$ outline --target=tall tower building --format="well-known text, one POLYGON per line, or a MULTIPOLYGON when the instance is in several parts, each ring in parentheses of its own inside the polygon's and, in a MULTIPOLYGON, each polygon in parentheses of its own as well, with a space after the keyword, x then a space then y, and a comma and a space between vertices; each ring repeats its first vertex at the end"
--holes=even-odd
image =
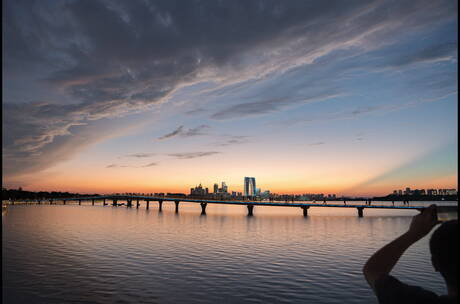
POLYGON ((256 196, 256 182, 254 177, 245 177, 244 180, 244 192, 245 196, 249 197, 250 196, 256 196))

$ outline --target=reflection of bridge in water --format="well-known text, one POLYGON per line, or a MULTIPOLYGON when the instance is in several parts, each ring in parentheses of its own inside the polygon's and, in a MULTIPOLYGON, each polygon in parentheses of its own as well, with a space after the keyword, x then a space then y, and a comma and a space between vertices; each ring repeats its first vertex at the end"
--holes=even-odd
MULTIPOLYGON (((179 198, 165 197, 139 196, 127 195, 109 195, 105 196, 85 197, 52 199, 48 200, 50 204, 53 204, 61 202, 65 205, 67 202, 74 201, 81 205, 82 201, 91 201, 93 206, 97 201, 102 202, 103 206, 108 205, 110 200, 112 206, 116 206, 125 205, 124 203, 117 203, 120 201, 126 201, 126 205, 129 208, 133 207, 133 201, 136 201, 136 208, 140 208, 140 202, 145 201, 147 210, 150 206, 150 202, 158 202, 159 207, 159 211, 162 211, 163 202, 174 202, 175 206, 175 212, 179 213, 179 206, 180 202, 199 203, 201 207, 201 214, 206 214, 206 210, 207 204, 245 205, 248 210, 248 216, 253 216, 253 211, 255 206, 269 206, 292 207, 302 208, 304 216, 308 216, 308 209, 311 207, 317 207, 328 208, 332 207, 337 208, 356 208, 359 217, 363 217, 363 212, 365 208, 374 209, 398 209, 417 210, 421 211, 427 207, 419 206, 405 206, 392 205, 372 205, 370 199, 365 205, 359 204, 347 204, 347 201, 343 201, 343 204, 333 203, 311 203, 289 202, 279 202, 273 201, 269 202, 255 201, 236 201, 214 200, 179 198)), ((457 206, 449 206, 453 210, 457 211, 457 206)), ((41 200, 37 203, 41 204, 41 200)))

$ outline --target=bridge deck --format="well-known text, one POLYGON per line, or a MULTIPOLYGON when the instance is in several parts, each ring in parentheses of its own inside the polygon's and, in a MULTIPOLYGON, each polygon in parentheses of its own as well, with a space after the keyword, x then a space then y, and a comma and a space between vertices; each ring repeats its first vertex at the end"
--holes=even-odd
POLYGON ((296 202, 272 202, 250 201, 238 201, 216 200, 181 198, 162 197, 142 196, 126 196, 122 195, 116 196, 111 195, 107 196, 85 197, 58 199, 54 199, 54 201, 71 201, 100 200, 104 199, 113 200, 129 200, 134 201, 138 200, 153 201, 169 201, 173 202, 177 201, 181 202, 202 203, 218 204, 256 206, 270 206, 293 207, 326 207, 349 208, 371 208, 394 209, 412 209, 419 210, 425 208, 424 206, 406 206, 394 205, 396 206, 388 205, 372 205, 354 204, 350 202, 346 204, 330 203, 314 203, 308 202, 304 203, 296 202))

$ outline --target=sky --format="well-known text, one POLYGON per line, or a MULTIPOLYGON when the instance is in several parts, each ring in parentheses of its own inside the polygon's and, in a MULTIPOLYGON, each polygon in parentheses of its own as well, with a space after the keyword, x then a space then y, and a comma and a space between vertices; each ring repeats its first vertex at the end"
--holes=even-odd
POLYGON ((385 195, 398 188, 457 188, 458 170, 458 74, 458 1, 295 1, 248 0, 216 1, 142 1, 3 0, 2 169, 4 187, 32 190, 67 191, 86 193, 157 192, 187 192, 199 183, 211 189, 214 183, 226 182, 230 191, 243 191, 244 176, 256 177, 257 187, 276 193, 334 193, 338 195, 385 195))

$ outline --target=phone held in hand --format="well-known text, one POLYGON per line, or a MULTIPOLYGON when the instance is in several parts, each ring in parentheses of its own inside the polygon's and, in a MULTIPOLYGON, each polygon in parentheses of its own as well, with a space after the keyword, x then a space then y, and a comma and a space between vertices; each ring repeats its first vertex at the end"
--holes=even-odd
POLYGON ((458 206, 436 206, 436 208, 437 220, 443 222, 451 220, 458 219, 458 206))

